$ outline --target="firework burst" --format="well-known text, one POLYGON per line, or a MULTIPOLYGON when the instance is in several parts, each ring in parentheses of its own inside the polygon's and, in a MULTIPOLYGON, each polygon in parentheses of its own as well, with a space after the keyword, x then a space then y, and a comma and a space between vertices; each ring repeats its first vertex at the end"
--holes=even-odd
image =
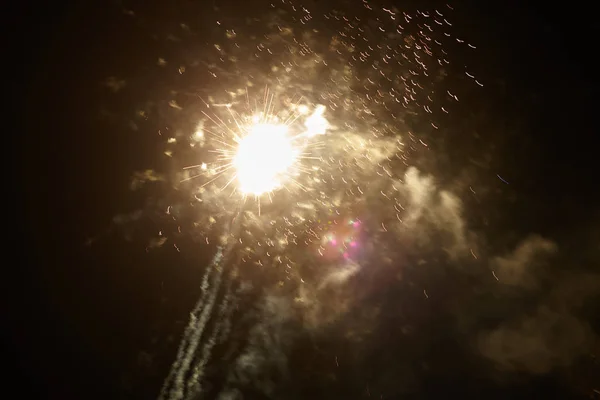
MULTIPOLYGON (((301 246, 323 242, 319 232, 329 232, 328 224, 340 222, 335 218, 359 218, 376 203, 389 210, 383 218, 364 220, 368 224, 385 230, 403 223, 404 207, 411 201, 401 191, 403 174, 428 147, 427 143, 444 123, 446 116, 458 100, 457 94, 443 85, 451 63, 444 48, 448 43, 469 45, 452 36, 446 10, 404 12, 363 2, 365 15, 341 7, 318 16, 306 8, 284 0, 270 15, 244 25, 224 17, 217 22, 221 35, 206 51, 206 60, 189 63, 205 67, 213 81, 205 88, 190 92, 192 86, 172 91, 174 98, 168 103, 177 115, 172 120, 187 120, 199 126, 194 133, 174 138, 180 146, 167 150, 179 161, 178 187, 192 193, 196 202, 198 232, 207 239, 222 220, 244 213, 245 222, 238 238, 249 253, 262 253, 243 258, 263 264, 278 260, 272 247, 287 245, 301 246), (258 205, 244 206, 246 197, 256 197, 258 205), (267 86, 263 95, 257 95, 256 86, 267 86), (272 248, 270 252, 255 251, 259 245, 272 248), (191 96, 202 101, 185 101, 191 96)), ((466 71, 465 77, 478 84, 472 73, 466 71)), ((191 68, 187 68, 184 75, 191 76, 191 68)))
POLYGON ((183 182, 203 178, 207 180, 197 188, 201 189, 220 179, 226 182, 216 190, 223 192, 233 184, 233 188, 228 195, 230 197, 238 192, 244 201, 248 196, 254 196, 258 202, 259 215, 261 197, 267 196, 272 203, 272 193, 284 186, 289 192, 294 189, 307 190, 296 178, 303 173, 310 173, 311 169, 301 163, 311 159, 318 159, 309 152, 318 146, 315 137, 326 133, 329 125, 324 116, 325 106, 318 105, 311 114, 308 105, 300 103, 301 98, 284 111, 273 113, 275 95, 265 88, 262 110, 252 110, 248 99, 245 112, 238 112, 233 104, 223 105, 229 114, 222 119, 218 114, 211 115, 203 111, 203 115, 215 126, 197 131, 196 136, 202 138, 208 133, 210 152, 217 155, 215 162, 203 163, 182 168, 192 174, 181 181, 183 182))
MULTIPOLYGON (((460 97, 443 85, 451 65, 445 47, 447 42, 473 47, 450 34, 447 10, 403 12, 362 2, 364 13, 342 7, 319 15, 290 1, 284 0, 266 17, 247 19, 245 25, 224 16, 217 20, 217 39, 201 52, 205 58, 188 60, 188 67, 177 68, 185 83, 169 92, 165 114, 174 133, 167 143, 167 154, 173 158, 175 189, 187 199, 167 209, 172 220, 193 222, 187 232, 180 229, 169 238, 174 241, 183 234, 221 242, 216 259, 206 270, 201 297, 192 315, 172 371, 162 393, 172 399, 191 398, 201 392, 204 368, 221 332, 228 323, 237 294, 230 280, 247 278, 254 265, 265 273, 251 278, 263 286, 287 287, 300 300, 310 297, 308 284, 320 288, 328 282, 344 280, 359 270, 364 257, 392 258, 393 254, 382 237, 399 237, 423 214, 419 199, 432 195, 425 190, 417 196, 406 188, 420 176, 410 167, 428 147, 427 142, 443 127, 446 116, 460 97), (197 90, 193 83, 200 75, 209 81, 197 90), (213 316, 214 305, 224 304, 213 316), (221 280, 227 281, 227 289, 221 289, 221 280)), ((465 77, 480 85, 472 73, 465 71, 465 77)))

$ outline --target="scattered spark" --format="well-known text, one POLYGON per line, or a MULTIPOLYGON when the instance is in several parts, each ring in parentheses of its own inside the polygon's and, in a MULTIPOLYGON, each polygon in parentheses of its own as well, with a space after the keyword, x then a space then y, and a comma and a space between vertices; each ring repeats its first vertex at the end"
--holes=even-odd
POLYGON ((497 174, 497 177, 504 183, 508 185, 510 183, 504 179, 504 178, 497 174))

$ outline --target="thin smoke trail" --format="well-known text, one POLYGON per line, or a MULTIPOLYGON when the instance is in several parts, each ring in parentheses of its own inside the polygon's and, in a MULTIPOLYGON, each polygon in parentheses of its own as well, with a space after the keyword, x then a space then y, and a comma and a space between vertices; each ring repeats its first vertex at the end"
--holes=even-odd
MULTIPOLYGON (((196 352, 207 321, 209 320, 219 289, 224 268, 235 246, 236 241, 229 241, 225 249, 220 246, 208 267, 203 277, 201 289, 203 293, 190 314, 190 320, 183 336, 177 355, 176 359, 166 380, 161 390, 159 400, 171 399, 172 400, 182 400, 185 396, 185 375, 189 372, 191 363, 196 352), (213 270, 217 271, 212 285, 208 282, 213 270)), ((225 231, 234 232, 239 226, 241 218, 236 218, 226 227, 225 231)))
POLYGON ((211 356, 213 347, 217 344, 217 339, 222 331, 223 326, 225 326, 231 316, 232 311, 234 307, 231 305, 232 301, 231 288, 231 277, 228 282, 223 301, 220 306, 213 331, 210 337, 206 342, 202 350, 202 357, 196 364, 193 369, 194 373, 191 378, 188 384, 189 393, 187 397, 191 397, 201 391, 201 386, 200 381, 204 374, 204 368, 211 356))
MULTIPOLYGON (((207 323, 213 311, 214 306, 222 276, 223 268, 220 268, 216 277, 216 282, 215 287, 209 299, 209 301, 204 308, 197 325, 197 327, 191 340, 191 344, 189 348, 183 365, 180 371, 180 378, 182 380, 177 382, 182 386, 184 385, 183 378, 186 373, 190 370, 190 366, 197 351, 199 343, 207 323)), ((177 399, 184 398, 183 393, 177 392, 177 399)), ((189 390, 190 383, 185 385, 189 390)))
POLYGON ((192 361, 196 352, 207 322, 211 315, 218 292, 218 290, 221 280, 223 268, 217 268, 217 272, 215 279, 214 285, 208 299, 208 301, 203 308, 199 319, 193 314, 190 322, 194 328, 189 339, 189 344, 184 356, 180 367, 175 379, 174 386, 171 390, 171 399, 176 400, 184 399, 185 387, 185 376, 188 372, 192 361))
POLYGON ((189 353, 188 345, 193 334, 197 329, 197 318, 195 317, 200 311, 202 309, 210 288, 209 279, 214 268, 221 260, 223 256, 223 250, 220 246, 211 262, 207 267, 202 280, 201 289, 202 293, 194 308, 190 314, 190 320, 184 332, 183 337, 178 350, 176 358, 161 390, 159 399, 165 399, 167 395, 167 391, 170 385, 176 386, 176 383, 182 370, 182 363, 184 360, 184 354, 189 353))
POLYGON ((231 315, 233 314, 233 310, 237 307, 237 297, 230 307, 227 313, 225 318, 223 319, 221 328, 219 332, 219 341, 222 342, 228 337, 229 333, 231 330, 231 315))
POLYGON ((229 295, 233 300, 230 301, 229 307, 225 310, 226 312, 224 316, 220 321, 219 331, 214 335, 219 337, 216 340, 219 342, 223 342, 228 336, 231 329, 232 324, 231 319, 233 312, 237 309, 239 301, 239 296, 233 295, 229 291, 229 295))

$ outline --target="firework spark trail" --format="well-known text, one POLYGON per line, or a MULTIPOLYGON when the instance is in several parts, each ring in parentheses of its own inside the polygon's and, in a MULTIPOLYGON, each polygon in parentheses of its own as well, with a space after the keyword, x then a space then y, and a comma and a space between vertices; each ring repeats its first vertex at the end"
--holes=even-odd
MULTIPOLYGON (((159 399, 181 399, 190 397, 186 393, 186 386, 189 390, 197 380, 188 380, 187 386, 185 376, 190 372, 190 367, 195 356, 207 323, 211 317, 220 286, 225 265, 234 245, 230 244, 224 249, 220 248, 207 269, 202 281, 202 294, 190 315, 190 321, 184 335, 175 361, 162 389, 159 399), (209 278, 213 270, 216 270, 212 285, 209 284, 209 278), (167 398, 167 391, 170 395, 167 398)), ((193 369, 195 377, 201 371, 197 369, 200 363, 193 369)), ((224 301, 229 302, 229 284, 224 301)), ((222 310, 217 317, 217 323, 223 314, 222 310)), ((206 358, 210 357, 210 351, 208 351, 206 358)), ((220 329, 220 323, 214 330, 220 329)), ((217 334, 213 333, 212 338, 217 334)))
POLYGON ((214 288, 211 293, 207 303, 204 306, 199 319, 192 315, 191 323, 195 324, 195 329, 192 333, 187 351, 177 375, 175 382, 175 386, 171 392, 171 399, 180 399, 184 398, 185 390, 183 386, 185 385, 184 379, 190 368, 190 366, 195 355, 207 323, 212 313, 215 302, 221 282, 222 276, 223 268, 217 268, 217 273, 215 277, 214 288))
MULTIPOLYGON (((211 273, 223 258, 223 249, 219 248, 217 252, 208 266, 202 279, 201 291, 202 293, 194 308, 190 314, 190 320, 186 328, 177 353, 176 359, 172 366, 171 370, 162 388, 159 399, 166 399, 168 388, 172 385, 171 394, 171 398, 182 398, 176 393, 182 393, 183 382, 185 373, 189 367, 189 364, 197 347, 198 333, 202 333, 203 327, 196 316, 204 307, 205 300, 209 294, 211 287, 209 280, 211 273)), ((214 288, 211 294, 216 292, 214 288)))
MULTIPOLYGON (((190 315, 190 321, 185 331, 174 364, 160 392, 159 400, 167 399, 178 400, 190 397, 191 393, 186 393, 186 388, 196 392, 200 390, 193 385, 198 379, 188 379, 186 384, 186 376, 190 371, 190 367, 195 357, 207 323, 211 317, 221 284, 223 273, 229 259, 233 255, 236 242, 229 240, 225 248, 219 247, 211 262, 208 266, 202 280, 201 295, 190 315), (214 276, 212 284, 208 283, 212 274, 214 276), (211 273, 216 270, 216 274, 211 273)), ((224 302, 217 317, 217 323, 208 343, 214 343, 222 325, 220 321, 225 313, 226 307, 229 303, 231 279, 228 279, 224 302)), ((214 344, 209 347, 205 344, 202 360, 192 369, 194 378, 199 378, 202 371, 198 368, 203 367, 210 356, 210 352, 214 344)), ((236 232, 239 228, 241 218, 238 217, 226 227, 225 232, 236 232)))
POLYGON ((212 260, 207 266, 202 280, 201 289, 201 295, 194 308, 190 313, 191 317, 190 321, 185 331, 177 353, 176 360, 173 365, 170 373, 166 380, 165 385, 163 388, 163 392, 164 392, 169 381, 172 379, 179 368, 183 359, 184 353, 188 345, 190 335, 191 335, 195 327, 193 317, 201 310, 208 292, 209 286, 209 278, 214 266, 222 259, 222 250, 220 247, 212 260))
POLYGON ((204 368, 208 362, 212 354, 212 350, 217 343, 219 337, 223 329, 223 327, 228 325, 233 310, 231 288, 232 280, 231 278, 227 280, 227 286, 225 290, 224 298, 219 308, 219 312, 216 318, 216 322, 211 335, 205 343, 201 353, 202 355, 201 359, 197 362, 193 369, 193 374, 187 386, 189 391, 187 397, 191 398, 195 395, 201 392, 201 380, 204 374, 204 368))

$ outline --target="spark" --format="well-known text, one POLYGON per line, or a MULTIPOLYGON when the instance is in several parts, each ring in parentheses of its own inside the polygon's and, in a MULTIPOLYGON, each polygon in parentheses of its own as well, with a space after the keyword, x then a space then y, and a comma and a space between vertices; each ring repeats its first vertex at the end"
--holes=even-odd
POLYGON ((508 185, 510 183, 498 174, 496 176, 504 183, 508 185))

